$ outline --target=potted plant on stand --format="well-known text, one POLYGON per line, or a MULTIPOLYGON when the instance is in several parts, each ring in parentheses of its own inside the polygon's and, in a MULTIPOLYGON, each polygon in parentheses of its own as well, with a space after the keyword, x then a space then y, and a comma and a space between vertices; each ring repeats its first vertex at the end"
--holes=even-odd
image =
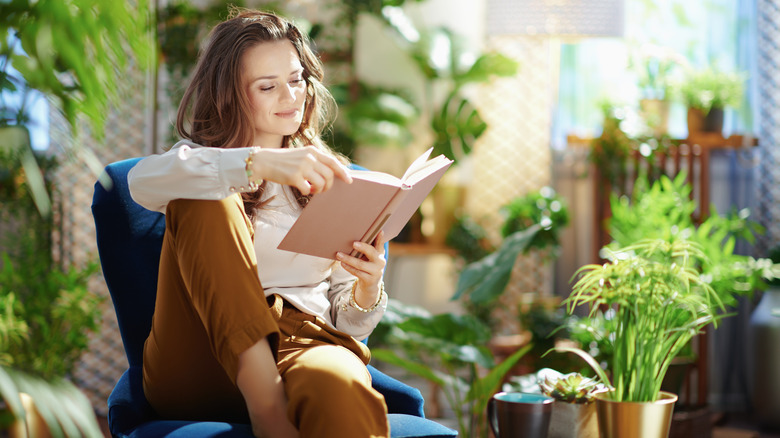
POLYGON ((743 90, 745 78, 742 73, 722 72, 709 67, 705 69, 689 71, 685 79, 674 87, 676 93, 688 108, 687 120, 689 137, 694 134, 704 132, 722 133, 724 114, 724 109, 728 107, 739 107, 743 94, 743 90))
POLYGON ((687 60, 678 53, 668 48, 644 43, 637 51, 637 56, 629 59, 637 74, 637 83, 641 97, 639 104, 640 111, 648 126, 656 137, 660 137, 668 133, 669 97, 670 79, 677 69, 687 65, 687 60))
POLYGON ((578 306, 587 305, 592 315, 602 308, 614 309, 615 331, 611 335, 612 353, 609 364, 612 380, 608 379, 606 373, 588 353, 576 348, 555 348, 562 352, 573 352, 586 359, 611 391, 596 396, 596 404, 602 437, 667 437, 677 395, 661 391, 661 385, 672 361, 694 336, 709 324, 716 324, 726 307, 712 288, 701 276, 699 269, 706 257, 697 244, 676 236, 670 239, 644 240, 630 246, 607 252, 610 262, 600 265, 587 265, 581 268, 571 294, 565 302, 570 313, 578 306))

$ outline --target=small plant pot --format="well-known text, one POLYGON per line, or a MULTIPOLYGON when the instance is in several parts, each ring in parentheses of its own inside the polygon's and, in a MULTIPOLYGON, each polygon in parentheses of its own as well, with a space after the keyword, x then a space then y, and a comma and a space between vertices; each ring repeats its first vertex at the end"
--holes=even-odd
POLYGON ((548 438, 552 409, 555 402, 553 398, 539 394, 514 392, 501 392, 494 395, 489 401, 487 407, 487 417, 489 425, 494 437, 499 438, 548 438))
POLYGON ((642 99, 640 102, 640 111, 647 124, 652 129, 654 136, 661 136, 668 133, 669 105, 669 101, 657 99, 642 99))
POLYGON ((582 404, 570 403, 555 401, 553 407, 548 438, 599 438, 598 418, 595 403, 582 404))
POLYGON ((711 132, 722 133, 724 120, 724 110, 721 108, 713 108, 705 115, 702 110, 689 107, 687 117, 688 130, 689 134, 703 132, 711 132))
POLYGON ((659 400, 645 403, 635 402, 618 402, 611 400, 611 393, 604 393, 595 395, 599 429, 602 438, 623 438, 627 437, 640 438, 668 438, 675 403, 678 399, 677 395, 661 391, 659 400))

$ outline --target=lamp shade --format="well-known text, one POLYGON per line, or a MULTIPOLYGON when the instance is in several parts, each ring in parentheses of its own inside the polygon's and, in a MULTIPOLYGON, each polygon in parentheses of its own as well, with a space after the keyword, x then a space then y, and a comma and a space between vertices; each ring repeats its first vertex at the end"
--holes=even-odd
POLYGON ((487 35, 544 35, 567 36, 622 36, 624 32, 624 0, 487 0, 487 35))

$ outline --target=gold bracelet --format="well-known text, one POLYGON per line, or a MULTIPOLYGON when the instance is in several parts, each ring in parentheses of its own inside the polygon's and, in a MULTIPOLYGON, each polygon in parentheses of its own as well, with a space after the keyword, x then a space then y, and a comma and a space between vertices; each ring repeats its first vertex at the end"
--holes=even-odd
POLYGON ((380 304, 382 300, 382 296, 385 294, 384 287, 384 282, 380 280, 379 287, 379 295, 377 300, 370 308, 366 309, 359 306, 356 302, 355 298, 355 294, 357 286, 357 281, 355 281, 351 290, 349 304, 356 309, 361 312, 368 313, 373 312, 380 304))
POLYGON ((245 160, 245 170, 248 182, 248 186, 250 190, 255 191, 258 189, 259 185, 262 181, 262 179, 255 179, 252 164, 253 166, 253 160, 254 154, 260 150, 260 147, 255 146, 251 147, 247 157, 245 160))

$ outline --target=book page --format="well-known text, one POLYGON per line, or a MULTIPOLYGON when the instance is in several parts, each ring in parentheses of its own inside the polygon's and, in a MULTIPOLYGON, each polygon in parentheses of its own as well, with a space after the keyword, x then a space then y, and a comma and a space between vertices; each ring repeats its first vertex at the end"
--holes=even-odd
POLYGON ((417 168, 411 173, 407 171, 407 175, 404 176, 403 183, 407 186, 413 186, 433 173, 444 167, 449 167, 453 161, 448 159, 444 155, 440 155, 427 161, 417 168))
POLYGON ((420 205, 443 175, 452 163, 452 161, 442 156, 438 156, 444 160, 430 160, 437 165, 428 166, 426 171, 415 174, 412 179, 420 180, 410 184, 409 182, 404 184, 403 190, 408 193, 403 199, 385 225, 384 230, 387 237, 391 238, 396 236, 406 224, 420 205))
POLYGON ((433 150, 433 148, 430 148, 420 156, 410 165, 401 179, 402 181, 406 181, 408 177, 416 172, 420 169, 426 166, 428 158, 433 150))
POLYGON ((398 178, 392 175, 386 173, 366 170, 350 170, 350 175, 354 178, 363 179, 361 180, 377 182, 381 184, 390 185, 397 187, 399 187, 402 185, 402 181, 398 178))

